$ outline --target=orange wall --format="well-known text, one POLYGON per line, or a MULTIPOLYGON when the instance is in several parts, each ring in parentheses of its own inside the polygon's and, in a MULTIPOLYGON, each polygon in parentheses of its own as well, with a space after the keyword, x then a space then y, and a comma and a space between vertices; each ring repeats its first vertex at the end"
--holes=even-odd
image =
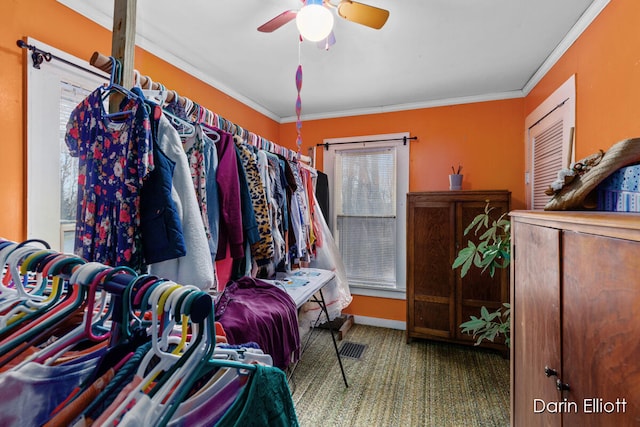
MULTIPOLYGON (((449 166, 462 164, 466 189, 506 188, 512 192, 512 206, 516 209, 524 207, 523 175, 524 171, 524 117, 571 75, 576 73, 576 158, 581 158, 602 148, 606 149, 618 140, 640 134, 640 34, 637 30, 636 18, 640 15, 640 3, 636 0, 613 0, 531 92, 525 98, 332 119, 307 121, 303 125, 303 151, 327 138, 409 131, 420 139, 411 143, 410 191, 437 190, 446 189, 449 166)), ((25 211, 26 198, 23 85, 23 52, 14 45, 18 38, 30 36, 82 58, 89 58, 94 50, 110 53, 111 33, 52 0, 33 0, 29 2, 2 1, 0 7, 3 24, 0 28, 0 115, 3 137, 0 146, 0 156, 3 160, 0 199, 4 201, 0 214, 0 236, 18 240, 26 236, 25 211)), ((279 124, 147 53, 137 48, 136 68, 158 81, 244 127, 285 146, 295 147, 296 132, 294 123, 279 124)), ((405 301, 357 297, 348 309, 350 313, 401 321, 405 319, 405 301)))
MULTIPOLYGON (((302 152, 328 138, 344 137, 402 132, 408 131, 419 140, 410 142, 410 191, 448 190, 448 176, 452 166, 462 165, 464 174, 463 189, 508 189, 512 191, 514 204, 519 207, 524 206, 523 109, 523 98, 515 99, 458 105, 397 112, 310 121, 304 121, 302 127, 303 143, 302 152)), ((281 125, 280 141, 295 141, 296 133, 295 122, 281 125)), ((317 164, 321 170, 322 166, 321 158, 317 164)), ((317 155, 323 155, 320 146, 317 155)))
POLYGON ((638 29, 638 17, 640 17, 640 3, 636 0, 612 0, 609 4, 576 41, 525 99, 525 115, 529 113, 571 75, 576 73, 576 159, 583 158, 601 149, 606 150, 616 142, 626 138, 640 136, 640 33, 638 29))
MULTIPOLYGON (((303 143, 302 152, 328 138, 404 132, 408 131, 413 136, 417 136, 419 140, 410 142, 409 191, 448 190, 448 176, 452 166, 462 165, 464 177, 463 189, 509 189, 512 193, 512 204, 514 208, 524 208, 523 99, 516 99, 478 103, 342 118, 307 121, 302 126, 303 143)), ((406 321, 406 300, 369 297, 354 295, 353 303, 343 312, 369 317, 401 321, 406 321)), ((295 141, 296 136, 295 122, 281 126, 280 142, 295 141)), ((317 166, 322 169, 322 150, 319 146, 317 166)))
MULTIPOLYGON (((78 57, 88 60, 94 51, 111 54, 111 32, 105 29, 53 0, 11 1, 0 1, 0 15, 3 21, 0 27, 0 125, 3 131, 0 143, 0 159, 4 159, 1 169, 0 200, 4 201, 0 214, 0 236, 14 240, 23 240, 26 235, 26 162, 24 117, 25 113, 23 81, 26 74, 24 68, 25 50, 17 48, 16 40, 31 37, 78 57)), ((150 76, 157 81, 241 126, 276 142, 280 124, 139 48, 135 51, 135 67, 142 73, 150 76)))

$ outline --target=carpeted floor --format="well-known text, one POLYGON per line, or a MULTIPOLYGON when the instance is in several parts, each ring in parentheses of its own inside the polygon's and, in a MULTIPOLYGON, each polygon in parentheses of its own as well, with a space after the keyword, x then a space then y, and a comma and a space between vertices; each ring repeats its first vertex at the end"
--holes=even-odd
POLYGON ((406 344, 404 331, 358 325, 354 325, 337 345, 340 349, 346 341, 367 346, 360 359, 342 357, 349 386, 345 387, 329 332, 325 330, 316 330, 291 379, 290 385, 299 421, 302 427, 323 426, 362 426, 407 427, 430 426, 446 427, 455 426, 509 426, 509 361, 497 353, 482 349, 421 340, 406 344))

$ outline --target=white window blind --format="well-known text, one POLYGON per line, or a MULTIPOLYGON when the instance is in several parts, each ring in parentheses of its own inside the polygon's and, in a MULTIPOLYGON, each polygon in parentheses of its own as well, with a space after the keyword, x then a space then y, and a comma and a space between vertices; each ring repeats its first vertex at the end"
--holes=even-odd
POLYGON ((557 177, 558 172, 569 165, 574 160, 573 139, 575 127, 575 76, 571 76, 525 118, 525 185, 527 209, 543 209, 551 197, 544 193, 549 186, 557 177))
POLYGON ((396 250, 395 246, 396 226, 396 147, 379 148, 336 151, 336 163, 338 202, 336 209, 336 238, 350 282, 366 285, 395 288, 396 278, 396 250))
POLYGON ((60 81, 60 124, 59 131, 60 153, 60 230, 63 249, 66 252, 73 252, 75 241, 75 228, 77 208, 77 198, 78 158, 71 156, 65 141, 67 122, 72 112, 80 102, 90 94, 91 90, 87 88, 83 88, 64 81, 60 81))
POLYGON ((557 177, 557 172, 563 168, 563 123, 561 119, 542 129, 533 139, 533 209, 543 209, 550 197, 544 192, 557 177))

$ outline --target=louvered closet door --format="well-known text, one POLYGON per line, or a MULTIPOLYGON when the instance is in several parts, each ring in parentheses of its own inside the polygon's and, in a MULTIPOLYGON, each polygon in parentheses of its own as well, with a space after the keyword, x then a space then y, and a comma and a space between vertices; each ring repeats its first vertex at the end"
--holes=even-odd
POLYGON ((530 129, 533 165, 532 170, 532 195, 533 199, 532 203, 533 209, 543 209, 550 197, 545 194, 545 191, 556 178, 559 170, 567 166, 566 156, 563 156, 563 148, 569 140, 569 136, 563 126, 563 115, 560 108, 552 113, 530 129))

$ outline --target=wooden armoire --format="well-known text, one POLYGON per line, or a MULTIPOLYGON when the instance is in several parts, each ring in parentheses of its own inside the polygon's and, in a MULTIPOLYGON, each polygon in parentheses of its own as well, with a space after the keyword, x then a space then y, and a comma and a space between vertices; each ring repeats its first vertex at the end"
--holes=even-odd
POLYGON ((511 213, 512 227, 511 301, 512 305, 511 358, 511 426, 639 426, 640 420, 640 215, 623 213, 515 211, 511 213))
MULTIPOLYGON (((473 233, 463 236, 464 230, 478 214, 483 213, 488 200, 494 208, 492 215, 496 218, 510 208, 510 192, 503 190, 473 191, 447 191, 407 193, 407 343, 414 338, 430 339, 467 344, 476 343, 472 336, 461 332, 460 324, 470 319, 471 315, 479 316, 481 307, 485 306, 492 311, 508 301, 508 269, 497 270, 493 278, 488 271, 483 273, 477 268, 471 268, 465 277, 461 279, 459 269, 452 269, 452 265, 460 249, 467 246, 467 240, 474 240, 473 233)), ((503 342, 483 342, 483 346, 505 349, 503 342)))

